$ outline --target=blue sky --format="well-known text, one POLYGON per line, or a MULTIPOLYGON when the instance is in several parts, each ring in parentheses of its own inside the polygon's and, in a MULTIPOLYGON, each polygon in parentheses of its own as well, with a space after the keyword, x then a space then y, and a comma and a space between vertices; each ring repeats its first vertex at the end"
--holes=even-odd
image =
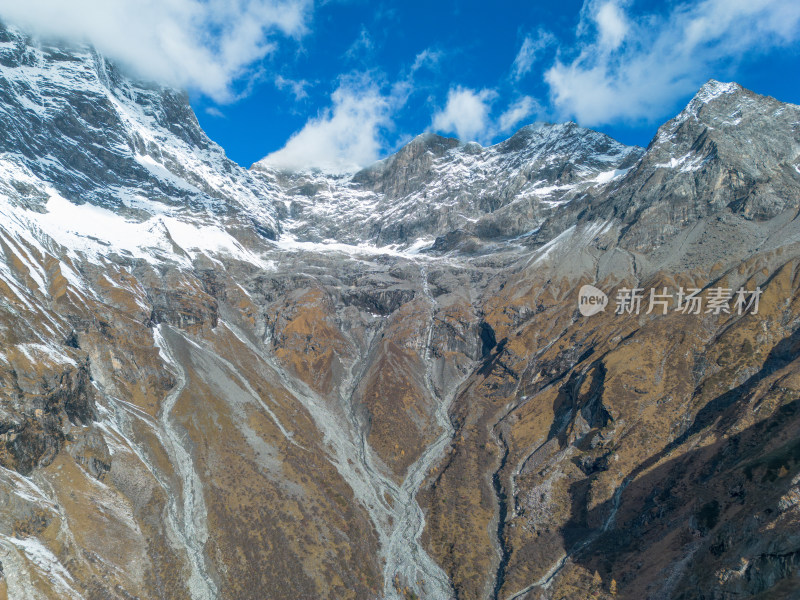
POLYGON ((626 143, 647 144, 658 125, 675 114, 707 79, 734 80, 753 90, 800 104, 800 3, 795 0, 699 0, 691 3, 624 0, 562 0, 558 2, 465 1, 397 2, 274 0, 75 0, 67 4, 56 0, 0 1, 0 17, 49 33, 89 39, 100 51, 144 77, 187 88, 201 124, 233 159, 246 167, 265 156, 272 165, 290 168, 317 167, 332 171, 349 171, 391 153, 418 133, 433 131, 487 144, 502 140, 532 121, 573 121, 605 132, 626 143))

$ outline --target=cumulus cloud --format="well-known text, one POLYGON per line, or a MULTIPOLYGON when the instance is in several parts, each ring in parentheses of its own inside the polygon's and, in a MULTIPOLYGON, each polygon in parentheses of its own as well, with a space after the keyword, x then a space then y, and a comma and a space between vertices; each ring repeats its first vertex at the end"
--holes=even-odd
POLYGON ((498 128, 501 132, 507 132, 534 114, 542 110, 540 104, 533 98, 529 96, 523 96, 515 102, 510 105, 499 117, 497 122, 498 128))
POLYGON ((530 96, 521 96, 505 108, 497 117, 492 115, 493 106, 499 103, 498 94, 495 90, 487 89, 477 91, 460 86, 449 90, 445 107, 434 114, 431 129, 444 133, 455 133, 458 138, 464 141, 477 141, 486 144, 499 135, 507 133, 525 121, 530 121, 534 115, 543 113, 544 109, 536 99, 530 96))
POLYGON ((199 91, 221 103, 234 99, 232 84, 246 73, 251 66, 274 50, 277 36, 299 36, 304 34, 311 4, 309 0, 71 0, 0 0, 0 16, 4 21, 41 35, 90 42, 104 55, 133 71, 137 76, 199 91))
POLYGON ((486 89, 477 91, 460 86, 449 90, 446 104, 444 108, 433 115, 432 127, 436 130, 447 133, 455 133, 459 139, 467 141, 479 141, 490 137, 491 121, 489 116, 492 102, 496 96, 496 92, 486 89))
POLYGON ((518 81, 531 71, 533 66, 540 57, 542 51, 555 41, 555 37, 548 31, 541 29, 534 35, 527 35, 524 39, 519 51, 514 61, 512 68, 512 79, 518 81))
MULTIPOLYGON (((331 105, 307 122, 302 129, 295 133, 283 147, 258 162, 263 165, 286 170, 319 170, 331 173, 349 173, 369 165, 381 158, 388 145, 385 135, 394 129, 393 119, 419 89, 415 77, 423 69, 435 70, 442 54, 438 50, 426 49, 417 54, 400 79, 390 83, 381 71, 373 70, 368 73, 351 73, 340 78, 340 84, 331 97, 331 105)), ((295 89, 294 82, 278 77, 277 86, 295 89)), ((308 82, 302 80, 300 90, 304 93, 308 82)))
POLYGON ((598 43, 601 48, 611 50, 618 48, 622 43, 629 30, 629 26, 626 15, 620 6, 612 0, 599 6, 593 16, 598 32, 598 43))
POLYGON ((382 95, 375 84, 364 81, 344 81, 332 95, 332 106, 307 122, 305 126, 291 137, 284 147, 259 161, 263 165, 286 170, 301 170, 314 169, 334 173, 353 172, 379 159, 382 147, 381 130, 390 125, 391 99, 382 95))
POLYGON ((613 0, 587 2, 578 29, 579 42, 577 53, 571 60, 557 60, 545 73, 544 78, 550 88, 551 100, 560 118, 575 118, 584 125, 595 126, 617 121, 648 121, 662 117, 673 109, 676 101, 695 90, 709 78, 709 74, 754 52, 762 52, 789 44, 800 39, 800 4, 795 0, 706 0, 673 6, 671 12, 663 17, 648 15, 635 17, 627 13, 623 5, 613 0))

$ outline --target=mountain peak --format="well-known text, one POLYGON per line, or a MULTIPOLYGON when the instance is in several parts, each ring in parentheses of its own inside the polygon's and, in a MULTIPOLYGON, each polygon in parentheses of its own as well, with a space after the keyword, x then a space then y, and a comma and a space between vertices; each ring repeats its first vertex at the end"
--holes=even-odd
POLYGON ((686 106, 673 120, 681 121, 691 117, 699 117, 701 113, 706 113, 710 110, 715 113, 717 105, 721 102, 727 103, 737 97, 750 92, 735 82, 722 82, 712 79, 702 85, 686 106))
POLYGON ((398 151, 394 156, 416 156, 427 151, 431 151, 434 155, 438 156, 442 155, 451 149, 457 147, 463 143, 458 140, 431 132, 425 132, 415 137, 398 151))
POLYGON ((734 93, 742 91, 744 88, 737 83, 733 82, 721 82, 714 79, 710 79, 698 90, 693 99, 701 103, 705 104, 722 95, 734 93))

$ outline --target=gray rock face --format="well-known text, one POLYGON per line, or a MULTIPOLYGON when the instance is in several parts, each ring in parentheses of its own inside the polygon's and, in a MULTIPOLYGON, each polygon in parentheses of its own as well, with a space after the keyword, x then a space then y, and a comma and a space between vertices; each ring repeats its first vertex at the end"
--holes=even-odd
POLYGON ((76 368, 65 369, 60 375, 45 373, 39 381, 4 381, 5 386, 14 388, 18 398, 14 406, 5 405, 2 409, 15 415, 13 419, 0 424, 1 434, 10 463, 22 474, 29 475, 34 469, 49 465, 64 445, 73 425, 88 425, 96 418, 95 391, 91 385, 87 364, 76 368))
MULTIPOLYGON (((88 202, 136 216, 142 205, 141 198, 171 207, 191 207, 196 211, 208 210, 222 217, 236 207, 244 209, 267 236, 275 237, 278 228, 272 205, 262 199, 269 196, 269 189, 225 157, 223 150, 206 137, 192 111, 185 92, 131 81, 90 47, 55 45, 36 41, 16 29, 0 26, 0 151, 33 176, 47 182, 64 197, 76 203, 88 202)), ((36 193, 28 183, 4 179, 3 192, 24 202, 42 203, 44 194, 36 193)))
POLYGON ((436 240, 436 251, 465 249, 464 240, 474 239, 473 249, 487 242, 507 240, 533 231, 556 209, 582 193, 600 187, 619 177, 636 162, 643 152, 641 148, 624 146, 605 135, 568 123, 563 125, 541 124, 527 126, 506 141, 488 148, 432 134, 423 134, 390 157, 349 177, 333 178, 310 174, 289 176, 276 173, 256 162, 254 169, 281 183, 286 191, 290 219, 285 224, 286 230, 300 239, 358 242, 407 247, 421 242, 429 246, 436 240), (337 218, 335 225, 330 218, 334 213, 337 218))
POLYGON ((279 174, 257 163, 253 168, 281 188, 287 216, 283 223, 287 232, 299 240, 421 247, 435 253, 496 251, 496 243, 513 239, 534 247, 545 244, 577 222, 616 221, 624 230, 622 247, 650 252, 699 220, 724 211, 748 221, 765 222, 796 206, 798 196, 800 141, 798 108, 742 89, 737 85, 710 81, 678 116, 662 126, 646 150, 622 145, 604 135, 569 124, 559 125, 539 124, 526 127, 507 140, 488 149, 427 133, 418 137, 394 155, 354 175, 333 177, 316 174, 279 174))
POLYGON ((648 250, 699 219, 726 210, 752 221, 767 221, 787 209, 796 210, 800 191, 800 107, 785 104, 743 89, 736 84, 725 84, 713 81, 706 84, 679 115, 660 127, 641 162, 620 182, 616 189, 606 194, 608 207, 628 228, 623 241, 627 247, 648 250))

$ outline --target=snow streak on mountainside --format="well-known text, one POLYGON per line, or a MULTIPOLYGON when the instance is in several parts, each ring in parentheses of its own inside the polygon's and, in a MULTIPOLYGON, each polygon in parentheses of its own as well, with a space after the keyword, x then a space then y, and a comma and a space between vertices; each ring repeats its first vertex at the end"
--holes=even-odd
POLYGON ((352 176, 281 172, 258 164, 248 171, 235 165, 201 131, 183 93, 129 80, 89 48, 42 43, 6 27, 0 41, 0 597, 27 598, 521 599, 790 597, 798 593, 800 554, 800 358, 800 108, 713 80, 641 150, 572 124, 529 126, 488 149, 426 133, 392 156, 352 176), (588 282, 613 295, 621 289, 763 288, 759 313, 644 314, 579 316, 576 291, 588 282))
MULTIPOLYGON (((197 220, 205 219, 214 229, 245 228, 275 238, 278 227, 274 208, 268 200, 271 190, 226 158, 222 150, 205 136, 191 111, 184 94, 167 89, 133 84, 90 48, 65 48, 34 44, 24 35, 12 29, 4 29, 0 38, 0 112, 0 143, 3 149, 4 195, 28 210, 39 211, 53 198, 55 211, 63 208, 65 218, 85 222, 90 214, 98 221, 118 215, 125 216, 128 222, 141 224, 141 231, 153 231, 163 216, 191 214, 197 220), (114 213, 75 211, 59 204, 58 196, 77 204, 89 203, 114 213)), ((112 242, 101 236, 102 242, 112 242)))
POLYGON ((284 201, 290 217, 286 224, 287 233, 307 241, 337 240, 352 243, 367 241, 381 246, 433 246, 437 250, 450 250, 471 240, 473 247, 483 241, 502 241, 522 236, 536 229, 551 211, 583 192, 597 188, 624 174, 641 155, 641 148, 623 146, 602 134, 570 124, 560 125, 538 124, 523 128, 507 141, 488 148, 472 143, 465 144, 433 134, 419 136, 393 156, 350 177, 334 178, 322 175, 277 173, 257 162, 254 168, 286 189, 288 198, 284 201))

